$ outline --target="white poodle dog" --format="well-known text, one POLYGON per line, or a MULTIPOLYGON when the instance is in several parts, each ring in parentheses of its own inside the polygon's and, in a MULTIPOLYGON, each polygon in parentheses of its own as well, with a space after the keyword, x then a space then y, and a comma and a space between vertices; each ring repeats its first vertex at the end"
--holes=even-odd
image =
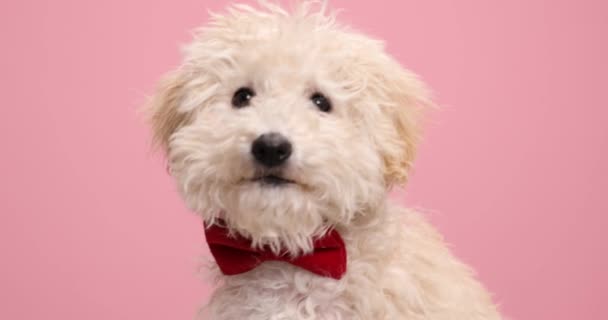
POLYGON ((420 114, 430 103, 427 90, 414 74, 404 69, 384 52, 381 43, 335 23, 334 15, 327 12, 324 2, 303 1, 289 11, 262 0, 258 9, 235 4, 223 15, 213 14, 210 24, 196 32, 194 41, 186 47, 183 64, 163 80, 148 109, 155 140, 166 152, 169 168, 187 205, 204 219, 208 243, 217 263, 211 270, 220 279, 217 288, 204 312, 206 319, 220 320, 389 319, 460 320, 501 319, 488 293, 475 279, 471 271, 451 254, 439 235, 418 213, 391 205, 386 197, 392 187, 406 182, 413 161, 419 134, 420 114))

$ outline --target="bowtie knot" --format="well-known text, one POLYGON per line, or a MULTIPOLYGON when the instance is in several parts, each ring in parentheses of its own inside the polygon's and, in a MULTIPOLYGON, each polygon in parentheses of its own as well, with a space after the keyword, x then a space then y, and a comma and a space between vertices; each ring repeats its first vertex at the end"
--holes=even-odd
POLYGON ((313 239, 314 250, 310 253, 294 257, 283 254, 276 254, 268 248, 252 248, 252 241, 239 235, 230 235, 228 229, 220 225, 214 224, 205 227, 205 235, 210 251, 224 275, 234 275, 244 273, 254 269, 266 261, 283 261, 322 276, 340 279, 346 271, 346 249, 342 238, 336 230, 332 229, 323 236, 313 239))

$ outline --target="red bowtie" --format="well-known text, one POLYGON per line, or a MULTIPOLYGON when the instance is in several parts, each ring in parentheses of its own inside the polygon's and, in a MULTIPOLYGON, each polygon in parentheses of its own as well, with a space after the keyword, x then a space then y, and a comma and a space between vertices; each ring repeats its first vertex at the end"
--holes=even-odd
POLYGON ((223 274, 228 275, 237 275, 252 270, 265 261, 284 261, 319 275, 336 279, 340 279, 346 271, 346 249, 343 241, 338 232, 332 229, 324 236, 314 240, 314 252, 291 259, 288 255, 277 255, 268 249, 256 249, 251 247, 251 241, 241 236, 229 236, 226 228, 215 224, 205 228, 205 234, 209 248, 223 274))

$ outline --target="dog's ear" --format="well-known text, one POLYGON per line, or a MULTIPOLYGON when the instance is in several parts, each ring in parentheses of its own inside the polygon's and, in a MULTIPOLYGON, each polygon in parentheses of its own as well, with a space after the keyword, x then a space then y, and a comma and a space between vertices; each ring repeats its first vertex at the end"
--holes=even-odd
POLYGON ((168 149, 169 140, 174 131, 188 120, 188 113, 179 112, 179 106, 183 98, 184 92, 184 87, 186 82, 182 73, 178 71, 173 71, 165 76, 160 82, 155 93, 150 99, 145 107, 145 112, 148 121, 152 129, 153 139, 153 146, 162 148, 166 152, 168 149))
POLYGON ((393 129, 388 138, 383 142, 384 146, 382 151, 385 168, 385 180, 388 186, 405 184, 416 154, 417 146, 420 139, 422 116, 424 111, 433 105, 430 99, 430 93, 425 85, 412 73, 404 69, 395 61, 386 64, 382 77, 385 82, 383 86, 384 88, 383 100, 386 105, 384 107, 392 122, 393 129))

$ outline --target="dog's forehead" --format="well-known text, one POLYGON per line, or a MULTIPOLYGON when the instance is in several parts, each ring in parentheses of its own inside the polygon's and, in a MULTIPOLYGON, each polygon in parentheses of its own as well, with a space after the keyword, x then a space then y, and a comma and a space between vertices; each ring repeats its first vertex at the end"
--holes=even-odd
POLYGON ((356 46, 361 46, 360 42, 353 44, 351 39, 342 39, 338 36, 334 37, 327 37, 322 34, 318 35, 311 30, 306 29, 307 33, 298 33, 286 31, 272 36, 266 33, 262 36, 255 39, 238 43, 238 49, 234 50, 233 60, 236 64, 235 72, 237 76, 244 77, 251 81, 264 81, 273 80, 283 85, 292 87, 297 85, 308 86, 321 82, 338 82, 346 80, 351 82, 356 79, 346 79, 357 73, 362 78, 366 73, 364 68, 370 68, 369 64, 359 62, 362 57, 357 54, 356 46))
POLYGON ((383 73, 380 68, 386 60, 383 43, 351 30, 326 21, 307 17, 298 17, 251 14, 247 12, 238 17, 224 16, 196 35, 195 41, 185 48, 186 67, 192 67, 193 74, 207 75, 209 79, 214 79, 232 90, 234 86, 252 85, 260 92, 265 88, 273 88, 277 91, 291 90, 297 92, 316 90, 346 97, 350 91, 349 99, 360 97, 363 89, 379 82, 371 79, 383 73))
MULTIPOLYGON (((330 57, 321 55, 308 51, 303 48, 284 47, 278 46, 274 43, 260 43, 256 45, 254 50, 250 50, 245 54, 239 54, 235 59, 239 67, 237 71, 241 75, 250 78, 251 81, 266 81, 273 79, 280 82, 285 85, 294 84, 310 81, 320 78, 328 78, 332 65, 330 57)), ((334 63, 340 63, 340 61, 334 61, 334 63)))

